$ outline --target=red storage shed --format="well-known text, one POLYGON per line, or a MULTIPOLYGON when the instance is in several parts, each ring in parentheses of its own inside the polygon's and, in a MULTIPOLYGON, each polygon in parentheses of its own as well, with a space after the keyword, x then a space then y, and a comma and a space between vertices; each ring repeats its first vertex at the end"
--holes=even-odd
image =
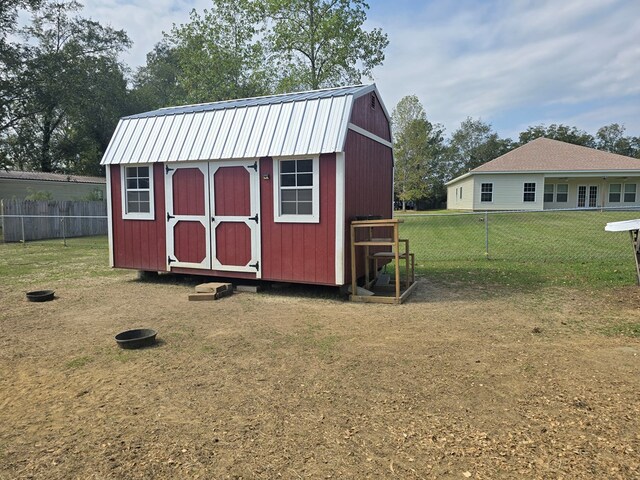
POLYGON ((349 221, 358 216, 391 217, 393 198, 393 159, 389 116, 374 84, 160 109, 121 119, 101 163, 106 166, 108 195, 110 260, 112 267, 326 285, 343 285, 350 281, 349 221))

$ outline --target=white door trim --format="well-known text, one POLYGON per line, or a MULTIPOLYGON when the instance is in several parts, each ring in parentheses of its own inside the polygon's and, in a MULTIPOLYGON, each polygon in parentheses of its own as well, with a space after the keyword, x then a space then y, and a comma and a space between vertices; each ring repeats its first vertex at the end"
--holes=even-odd
POLYGON ((205 257, 200 263, 190 262, 180 262, 175 255, 175 248, 174 227, 180 221, 198 221, 205 227, 205 241, 207 245, 210 243, 211 234, 210 219, 210 203, 208 197, 210 191, 209 184, 208 163, 204 162, 192 163, 183 162, 185 163, 167 163, 163 165, 165 172, 165 183, 166 243, 167 257, 166 259, 167 271, 170 271, 172 267, 182 267, 202 269, 211 269, 211 250, 207 246, 205 257), (204 215, 175 215, 173 211, 173 176, 178 169, 190 169, 197 168, 204 174, 204 202, 205 210, 204 215))
POLYGON ((212 270, 239 272, 246 272, 255 273, 257 279, 261 278, 262 267, 261 262, 261 225, 260 192, 260 186, 259 163, 257 159, 251 160, 233 160, 209 163, 209 170, 211 226, 210 239, 212 266, 212 270), (251 216, 221 216, 213 215, 215 211, 215 190, 214 175, 221 167, 245 167, 249 173, 250 193, 250 208, 251 216), (233 265, 224 265, 217 259, 215 235, 216 228, 223 223, 242 223, 246 224, 251 229, 251 260, 244 266, 233 265))

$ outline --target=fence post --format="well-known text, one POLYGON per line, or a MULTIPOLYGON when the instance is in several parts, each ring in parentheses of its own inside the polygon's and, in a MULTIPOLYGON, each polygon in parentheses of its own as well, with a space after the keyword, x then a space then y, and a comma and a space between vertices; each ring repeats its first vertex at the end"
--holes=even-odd
POLYGON ((65 218, 64 216, 61 218, 62 228, 63 244, 66 248, 67 244, 66 239, 65 222, 65 218))
POLYGON ((20 216, 21 221, 21 225, 22 241, 23 245, 26 246, 25 232, 24 225, 24 217, 20 216))
POLYGON ((488 213, 489 212, 485 211, 485 216, 484 220, 485 228, 485 256, 488 260, 489 256, 489 230, 488 213))

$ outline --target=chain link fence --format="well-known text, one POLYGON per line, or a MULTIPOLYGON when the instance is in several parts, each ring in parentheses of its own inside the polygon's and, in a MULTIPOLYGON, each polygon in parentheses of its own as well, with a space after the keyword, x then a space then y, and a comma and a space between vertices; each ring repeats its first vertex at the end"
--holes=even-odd
POLYGON ((397 214, 404 222, 401 227, 401 237, 409 239, 411 251, 415 253, 418 264, 442 261, 470 261, 484 259, 531 262, 589 262, 614 259, 631 261, 631 243, 627 232, 613 233, 604 231, 604 227, 609 222, 640 218, 640 208, 633 210, 561 210, 526 212, 492 212, 413 214, 397 214))

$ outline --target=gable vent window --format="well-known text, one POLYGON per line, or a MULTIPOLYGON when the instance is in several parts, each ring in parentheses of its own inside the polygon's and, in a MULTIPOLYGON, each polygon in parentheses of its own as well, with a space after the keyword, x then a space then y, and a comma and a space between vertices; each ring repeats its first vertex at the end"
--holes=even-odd
POLYGON ((376 96, 373 94, 371 94, 370 101, 370 105, 372 109, 376 109, 376 96))

